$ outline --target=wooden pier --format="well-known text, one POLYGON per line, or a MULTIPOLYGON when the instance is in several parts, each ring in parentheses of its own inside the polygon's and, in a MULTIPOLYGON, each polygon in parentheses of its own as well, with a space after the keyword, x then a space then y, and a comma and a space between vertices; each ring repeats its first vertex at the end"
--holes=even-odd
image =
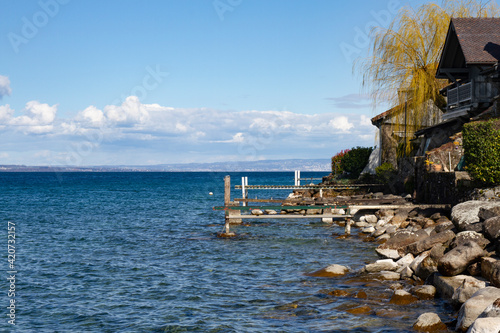
POLYGON ((416 205, 400 197, 392 199, 362 199, 340 200, 333 198, 323 198, 322 190, 328 189, 341 190, 380 186, 380 184, 330 185, 300 185, 300 172, 295 172, 295 185, 248 185, 248 177, 242 177, 242 185, 236 185, 235 189, 242 189, 242 198, 238 198, 231 202, 231 176, 224 176, 224 206, 216 206, 212 209, 225 212, 225 223, 224 232, 220 234, 224 237, 235 236, 230 231, 230 224, 239 224, 244 219, 289 219, 318 218, 325 222, 332 222, 336 220, 345 220, 345 234, 350 234, 352 216, 358 211, 363 210, 395 209, 406 208, 410 209, 417 208, 425 209, 430 208, 448 209, 450 205, 416 205), (294 199, 248 199, 248 192, 250 190, 281 190, 314 189, 320 191, 320 197, 316 202, 312 198, 294 199), (260 205, 248 205, 251 203, 257 203, 260 205))

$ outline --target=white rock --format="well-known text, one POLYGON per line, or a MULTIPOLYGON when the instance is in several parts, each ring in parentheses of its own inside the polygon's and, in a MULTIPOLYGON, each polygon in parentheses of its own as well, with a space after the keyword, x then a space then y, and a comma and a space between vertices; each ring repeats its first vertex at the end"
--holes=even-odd
POLYGON ((375 230, 376 229, 372 226, 370 227, 366 227, 361 230, 362 233, 370 233, 370 234, 374 232, 375 230))
POLYGON ((271 215, 276 215, 277 213, 275 210, 267 209, 265 211, 266 214, 271 215))
POLYGON ((365 217, 365 221, 368 223, 372 224, 376 224, 378 220, 378 218, 374 215, 366 215, 365 217))
POLYGON ((366 222, 361 222, 362 221, 358 222, 355 222, 354 225, 355 226, 359 228, 363 228, 368 226, 370 225, 366 222))
POLYGON ((409 253, 407 254, 396 262, 396 263, 399 267, 403 267, 408 266, 412 263, 415 258, 414 257, 411 253, 409 253))
POLYGON ((418 331, 425 331, 423 332, 433 331, 441 329, 446 328, 446 327, 437 314, 433 313, 425 313, 421 315, 420 315, 414 325, 413 328, 418 331))
POLYGON ((381 259, 383 260, 378 260, 374 263, 370 264, 364 266, 365 271, 370 272, 392 271, 396 270, 398 266, 397 265, 392 259, 381 259))
POLYGON ((395 272, 389 271, 383 271, 378 273, 380 278, 384 280, 400 280, 401 276, 400 274, 395 272))
POLYGON ((382 227, 386 225, 387 223, 387 221, 383 219, 381 219, 377 221, 376 227, 382 227))
POLYGON ((398 251, 394 249, 381 249, 377 247, 375 250, 377 254, 381 257, 388 259, 397 260, 401 257, 398 251))
POLYGON ((408 266, 404 266, 400 271, 396 271, 401 274, 401 278, 406 279, 404 278, 408 279, 412 277, 414 273, 408 266))
POLYGON ((261 210, 259 209, 255 209, 251 211, 252 216, 253 215, 258 215, 256 216, 260 215, 262 215, 265 213, 261 210))

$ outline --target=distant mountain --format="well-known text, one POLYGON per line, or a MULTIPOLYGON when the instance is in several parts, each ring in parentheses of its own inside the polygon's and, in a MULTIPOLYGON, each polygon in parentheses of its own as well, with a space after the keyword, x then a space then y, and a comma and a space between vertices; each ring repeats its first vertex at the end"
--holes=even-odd
POLYGON ((137 172, 159 172, 202 171, 292 171, 296 170, 305 171, 323 171, 327 172, 331 170, 330 159, 289 159, 287 160, 273 160, 251 161, 227 162, 203 163, 171 164, 129 166, 125 165, 115 166, 35 166, 13 165, 0 165, 0 172, 128 172, 132 171, 137 172))

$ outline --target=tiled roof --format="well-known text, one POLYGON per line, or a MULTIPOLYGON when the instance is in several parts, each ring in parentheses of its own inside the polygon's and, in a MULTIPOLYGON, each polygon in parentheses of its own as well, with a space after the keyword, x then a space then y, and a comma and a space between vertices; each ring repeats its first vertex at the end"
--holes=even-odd
POLYGON ((456 32, 467 63, 497 63, 500 59, 500 18, 453 18, 452 23, 456 32))
POLYGON ((372 118, 371 119, 372 124, 374 124, 375 125, 377 121, 378 121, 385 118, 393 113, 397 108, 398 107, 394 107, 372 118))

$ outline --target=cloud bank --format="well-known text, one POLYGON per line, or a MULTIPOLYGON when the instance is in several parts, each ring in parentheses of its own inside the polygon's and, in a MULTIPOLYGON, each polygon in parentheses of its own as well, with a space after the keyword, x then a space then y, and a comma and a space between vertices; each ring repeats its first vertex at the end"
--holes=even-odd
MULTIPOLYGON (((237 111, 202 108, 176 108, 154 104, 142 104, 136 96, 130 96, 120 105, 108 105, 101 108, 89 106, 72 117, 64 119, 57 117, 58 105, 49 105, 34 101, 28 102, 19 116, 9 105, 0 106, 0 136, 14 138, 34 150, 30 155, 34 162, 43 158, 53 164, 143 164, 222 161, 227 160, 248 160, 290 158, 328 158, 340 150, 357 145, 372 146, 375 129, 365 115, 328 113, 320 114, 299 114, 284 110, 255 110, 237 111)), ((37 164, 28 159, 27 164, 37 164)), ((6 152, 10 157, 15 152, 6 152)))

